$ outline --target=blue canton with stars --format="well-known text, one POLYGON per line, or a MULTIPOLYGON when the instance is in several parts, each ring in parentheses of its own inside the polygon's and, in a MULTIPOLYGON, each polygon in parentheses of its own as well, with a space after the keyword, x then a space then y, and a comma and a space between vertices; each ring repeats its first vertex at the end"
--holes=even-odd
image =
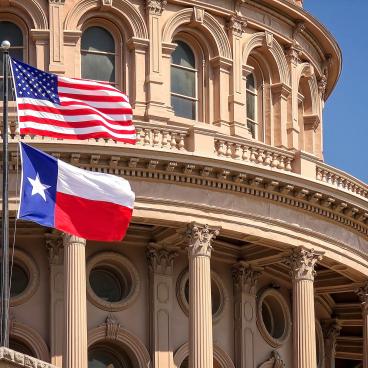
POLYGON ((52 103, 61 105, 58 95, 57 76, 53 74, 47 73, 15 59, 11 59, 15 88, 17 98, 27 98, 50 101, 52 103))

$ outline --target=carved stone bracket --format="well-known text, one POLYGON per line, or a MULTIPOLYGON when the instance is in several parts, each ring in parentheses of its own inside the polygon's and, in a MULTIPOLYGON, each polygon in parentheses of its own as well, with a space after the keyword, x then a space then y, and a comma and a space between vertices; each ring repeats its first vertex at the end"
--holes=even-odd
POLYGON ((155 15, 161 15, 167 3, 167 1, 165 0, 146 0, 146 9, 147 13, 155 15))
POLYGON ((216 237, 219 233, 220 228, 216 227, 211 227, 207 225, 198 224, 198 223, 193 222, 187 226, 186 237, 187 242, 188 246, 189 256, 205 256, 210 257, 211 253, 212 247, 211 243, 216 237))
POLYGON ((281 358, 280 354, 276 351, 272 351, 271 356, 268 360, 261 364, 258 368, 284 368, 285 366, 285 364, 281 358))
POLYGON ((227 24, 227 28, 229 32, 231 32, 234 36, 241 37, 242 37, 243 33, 244 33, 247 26, 247 22, 245 18, 244 17, 236 16, 232 16, 227 24))
POLYGON ((290 269, 290 273, 294 280, 307 280, 314 281, 314 277, 316 273, 314 269, 316 263, 322 259, 322 253, 313 250, 309 250, 303 247, 299 247, 292 250, 292 254, 283 261, 290 269))
POLYGON ((295 66, 299 64, 300 63, 302 50, 301 47, 295 44, 292 45, 292 46, 285 48, 285 55, 290 64, 294 65, 295 66))
POLYGON ((254 295, 256 294, 256 285, 257 281, 261 275, 262 268, 256 267, 249 265, 242 261, 240 261, 233 266, 232 271, 233 278, 234 282, 234 286, 235 290, 240 290, 244 291, 249 294, 254 295))
POLYGON ((65 0, 49 0, 49 4, 63 5, 65 4, 65 0))
POLYGON ((121 326, 117 319, 111 314, 109 314, 106 318, 105 322, 99 326, 105 327, 105 338, 107 339, 114 340, 118 339, 118 333, 121 326))
POLYGON ((147 259, 150 272, 165 275, 172 275, 173 269, 174 260, 178 253, 174 251, 157 245, 152 243, 147 249, 146 254, 147 259))

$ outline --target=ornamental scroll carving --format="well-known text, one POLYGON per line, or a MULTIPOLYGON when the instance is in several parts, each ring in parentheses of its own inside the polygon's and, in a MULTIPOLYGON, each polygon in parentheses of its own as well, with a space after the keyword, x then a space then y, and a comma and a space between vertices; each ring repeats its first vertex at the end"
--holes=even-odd
POLYGON ((329 356, 333 356, 335 354, 336 348, 336 340, 339 335, 342 328, 341 323, 337 320, 336 319, 332 320, 322 321, 322 329, 325 341, 325 349, 326 355, 329 354, 329 356))
POLYGON ((283 261, 290 269, 290 273, 294 280, 308 280, 313 281, 316 273, 315 269, 315 264, 322 259, 322 253, 313 250, 309 250, 303 247, 300 247, 292 250, 292 254, 283 261))
POLYGON ((249 294, 254 295, 256 294, 256 285, 257 281, 261 275, 261 268, 255 268, 249 265, 244 262, 239 262, 234 265, 232 269, 232 274, 234 282, 234 287, 235 291, 243 291, 249 294))
POLYGON ((165 0, 146 0, 146 11, 150 14, 157 15, 161 15, 167 3, 167 1, 165 0))
POLYGON ((149 244, 151 245, 147 248, 146 255, 150 272, 152 273, 156 273, 164 275, 171 275, 173 271, 174 258, 179 254, 172 250, 162 247, 160 247, 155 244, 149 244))
POLYGON ((193 222, 187 226, 186 237, 187 244, 188 246, 189 256, 205 256, 210 257, 212 248, 212 242, 216 237, 219 233, 220 228, 216 227, 211 227, 207 225, 204 225, 193 222))
POLYGON ((280 354, 276 351, 272 351, 271 356, 268 360, 261 364, 258 368, 285 368, 285 364, 281 358, 280 354))
POLYGON ((227 24, 227 28, 233 35, 237 37, 241 37, 245 31, 245 30, 247 26, 247 22, 244 17, 238 16, 232 16, 227 24))

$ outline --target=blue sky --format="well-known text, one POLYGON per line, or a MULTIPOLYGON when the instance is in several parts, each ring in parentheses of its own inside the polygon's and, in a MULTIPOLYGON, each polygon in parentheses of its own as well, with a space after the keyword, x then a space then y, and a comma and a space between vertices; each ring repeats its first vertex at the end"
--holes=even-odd
POLYGON ((332 94, 327 101, 324 111, 324 156, 326 163, 341 169, 368 183, 368 75, 367 71, 368 57, 367 26, 368 0, 304 0, 304 8, 323 23, 327 27, 337 40, 342 50, 343 58, 343 69, 339 81, 332 94))

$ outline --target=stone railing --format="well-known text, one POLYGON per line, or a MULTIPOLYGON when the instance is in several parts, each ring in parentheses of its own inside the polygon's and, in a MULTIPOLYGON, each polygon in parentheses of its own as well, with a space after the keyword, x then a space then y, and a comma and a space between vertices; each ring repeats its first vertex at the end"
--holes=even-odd
POLYGON ((319 163, 316 167, 316 179, 323 182, 335 187, 340 190, 341 190, 357 195, 366 199, 368 199, 368 185, 361 181, 337 169, 331 167, 325 164, 319 163))
POLYGON ((244 143, 239 140, 228 138, 219 138, 215 140, 215 154, 220 157, 224 157, 245 162, 250 162, 271 169, 276 169, 289 172, 293 171, 292 165, 294 158, 294 154, 274 147, 272 147, 252 141, 248 143, 244 143))
POLYGON ((0 347, 0 368, 16 368, 20 367, 43 368, 56 368, 55 366, 27 355, 18 352, 4 347, 0 347))
POLYGON ((187 150, 186 137, 188 134, 188 129, 184 128, 180 128, 167 126, 156 126, 152 124, 135 124, 137 133, 137 145, 167 150, 174 150, 185 151, 187 150))

